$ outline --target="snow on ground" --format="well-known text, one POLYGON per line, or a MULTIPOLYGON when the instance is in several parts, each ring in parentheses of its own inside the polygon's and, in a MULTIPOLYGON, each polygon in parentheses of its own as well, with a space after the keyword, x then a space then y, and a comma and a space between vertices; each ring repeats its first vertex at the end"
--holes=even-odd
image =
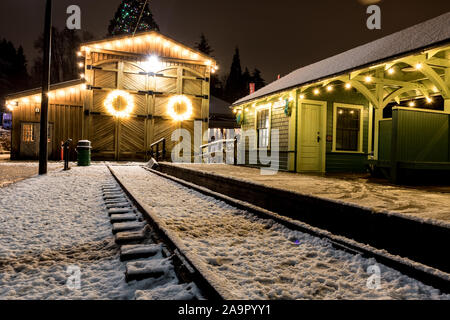
MULTIPOLYGON (((13 162, 7 161, 3 162, 0 156, 0 187, 3 187, 13 183, 24 179, 38 174, 38 162, 13 162)), ((63 167, 63 163, 51 162, 48 165, 48 169, 51 170, 61 169, 63 167)), ((6 156, 9 158, 9 155, 6 156)))
POLYGON ((167 229, 174 233, 184 245, 190 259, 194 259, 206 267, 227 290, 231 291, 237 299, 450 299, 450 295, 441 295, 439 291, 381 265, 381 290, 368 289, 367 280, 371 275, 366 272, 368 267, 377 263, 374 259, 367 259, 335 249, 325 241, 307 234, 290 230, 270 220, 262 220, 249 213, 230 206, 223 202, 194 191, 150 173, 141 167, 113 167, 115 172, 128 189, 148 206, 152 207, 167 229))
POLYGON ((57 171, 50 172, 47 176, 36 176, 1 189, 0 208, 0 300, 7 299, 135 299, 135 290, 147 290, 162 285, 170 288, 178 284, 177 280, 164 278, 126 283, 124 274, 125 264, 119 261, 119 249, 115 244, 111 231, 112 227, 102 199, 101 185, 114 180, 106 166, 93 166, 88 168, 73 167, 69 172, 57 171), (81 273, 81 290, 70 290, 66 285, 69 275, 67 271, 70 266, 79 266, 81 273))
POLYGON ((261 175, 259 169, 244 167, 239 167, 221 164, 172 164, 186 168, 242 180, 304 194, 350 203, 380 211, 387 211, 417 218, 427 221, 434 220, 446 224, 450 224, 450 192, 442 192, 434 191, 432 187, 416 188, 374 183, 369 182, 365 179, 342 179, 303 174, 280 172, 272 176, 261 175))

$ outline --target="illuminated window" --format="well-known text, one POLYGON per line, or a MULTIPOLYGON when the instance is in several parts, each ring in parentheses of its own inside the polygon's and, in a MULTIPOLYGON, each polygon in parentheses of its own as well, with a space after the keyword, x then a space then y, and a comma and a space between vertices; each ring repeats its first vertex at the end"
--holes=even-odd
POLYGON ((23 124, 23 128, 22 137, 23 142, 30 142, 28 143, 34 142, 33 129, 33 124, 23 124))
POLYGON ((333 151, 350 152, 362 152, 363 136, 363 132, 362 107, 358 106, 339 105, 335 105, 334 110, 334 115, 335 119, 334 126, 334 136, 333 151))
POLYGON ((269 145, 269 137, 270 115, 270 110, 268 109, 263 109, 261 110, 257 110, 257 128, 258 144, 258 148, 267 148, 269 145))

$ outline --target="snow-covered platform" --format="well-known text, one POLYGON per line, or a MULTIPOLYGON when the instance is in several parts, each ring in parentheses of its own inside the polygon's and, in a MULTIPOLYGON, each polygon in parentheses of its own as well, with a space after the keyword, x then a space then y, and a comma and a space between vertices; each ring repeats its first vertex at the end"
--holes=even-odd
POLYGON ((165 168, 168 166, 179 167, 213 175, 262 185, 271 188, 275 188, 337 201, 365 207, 379 212, 386 211, 416 218, 426 221, 440 221, 450 223, 450 187, 402 187, 385 183, 374 183, 362 178, 343 178, 325 177, 314 175, 279 172, 275 175, 261 175, 261 171, 255 168, 217 164, 174 164, 164 163, 165 168))
POLYGON ((274 175, 262 175, 259 169, 218 164, 182 164, 160 163, 160 170, 165 173, 234 198, 329 231, 390 252, 450 272, 450 267, 443 258, 442 252, 448 251, 447 245, 450 234, 450 193, 372 183, 362 179, 340 179, 309 175, 280 172, 274 175))

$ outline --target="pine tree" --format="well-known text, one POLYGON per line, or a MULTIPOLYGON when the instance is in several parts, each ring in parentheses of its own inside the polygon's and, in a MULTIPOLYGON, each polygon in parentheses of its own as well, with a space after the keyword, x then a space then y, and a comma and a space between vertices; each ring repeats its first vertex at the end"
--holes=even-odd
MULTIPOLYGON (((224 93, 223 84, 221 80, 219 78, 218 74, 211 73, 211 80, 210 85, 211 91, 211 95, 221 99, 224 99, 224 93)), ((211 56, 214 51, 204 33, 202 33, 200 37, 200 41, 199 42, 195 44, 195 47, 198 51, 203 53, 209 56, 211 56)))
POLYGON ((236 47, 231 66, 230 72, 227 79, 225 87, 225 98, 227 102, 234 102, 240 98, 242 94, 245 84, 243 81, 242 67, 241 66, 239 49, 240 48, 236 47))
POLYGON ((23 50, 21 46, 16 50, 13 44, 9 41, 3 39, 0 43, 0 110, 4 107, 4 95, 10 93, 24 90, 28 88, 28 84, 29 78, 27 70, 27 62, 23 50))
POLYGON ((259 69, 255 68, 252 74, 251 78, 251 82, 254 83, 255 83, 255 90, 258 90, 266 86, 266 82, 265 81, 262 77, 261 75, 261 71, 259 69))
POLYGON ((159 31, 159 26, 155 21, 151 12, 148 2, 144 0, 123 0, 116 12, 114 18, 110 22, 108 29, 108 32, 110 36, 125 34, 132 34, 136 30, 137 32, 154 30, 159 31), (143 9, 142 18, 137 26, 138 22, 143 9))
MULTIPOLYGON (((77 61, 76 52, 80 46, 80 43, 92 40, 93 36, 88 32, 83 32, 81 33, 75 30, 70 30, 66 28, 61 31, 54 27, 52 28, 52 55, 50 79, 52 83, 56 83, 71 80, 78 79, 80 71, 77 65, 77 61)), ((32 75, 32 82, 35 87, 41 84, 42 66, 43 42, 43 34, 35 42, 34 47, 38 50, 39 55, 35 60, 31 71, 32 75)))
POLYGON ((242 82, 243 84, 241 90, 239 94, 239 98, 243 97, 249 94, 249 86, 253 81, 252 82, 252 77, 247 67, 246 67, 244 72, 242 76, 242 82))
POLYGON ((204 34, 203 32, 200 37, 200 42, 196 43, 195 48, 199 51, 209 56, 211 56, 211 55, 214 51, 210 45, 208 40, 204 34))

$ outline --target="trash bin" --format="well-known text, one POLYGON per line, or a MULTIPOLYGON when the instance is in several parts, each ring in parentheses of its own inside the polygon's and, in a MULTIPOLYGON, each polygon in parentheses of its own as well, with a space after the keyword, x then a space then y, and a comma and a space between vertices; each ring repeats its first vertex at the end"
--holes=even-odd
POLYGON ((78 166, 90 166, 91 162, 91 151, 92 147, 91 146, 91 142, 87 140, 82 140, 78 142, 77 147, 77 154, 78 166))

